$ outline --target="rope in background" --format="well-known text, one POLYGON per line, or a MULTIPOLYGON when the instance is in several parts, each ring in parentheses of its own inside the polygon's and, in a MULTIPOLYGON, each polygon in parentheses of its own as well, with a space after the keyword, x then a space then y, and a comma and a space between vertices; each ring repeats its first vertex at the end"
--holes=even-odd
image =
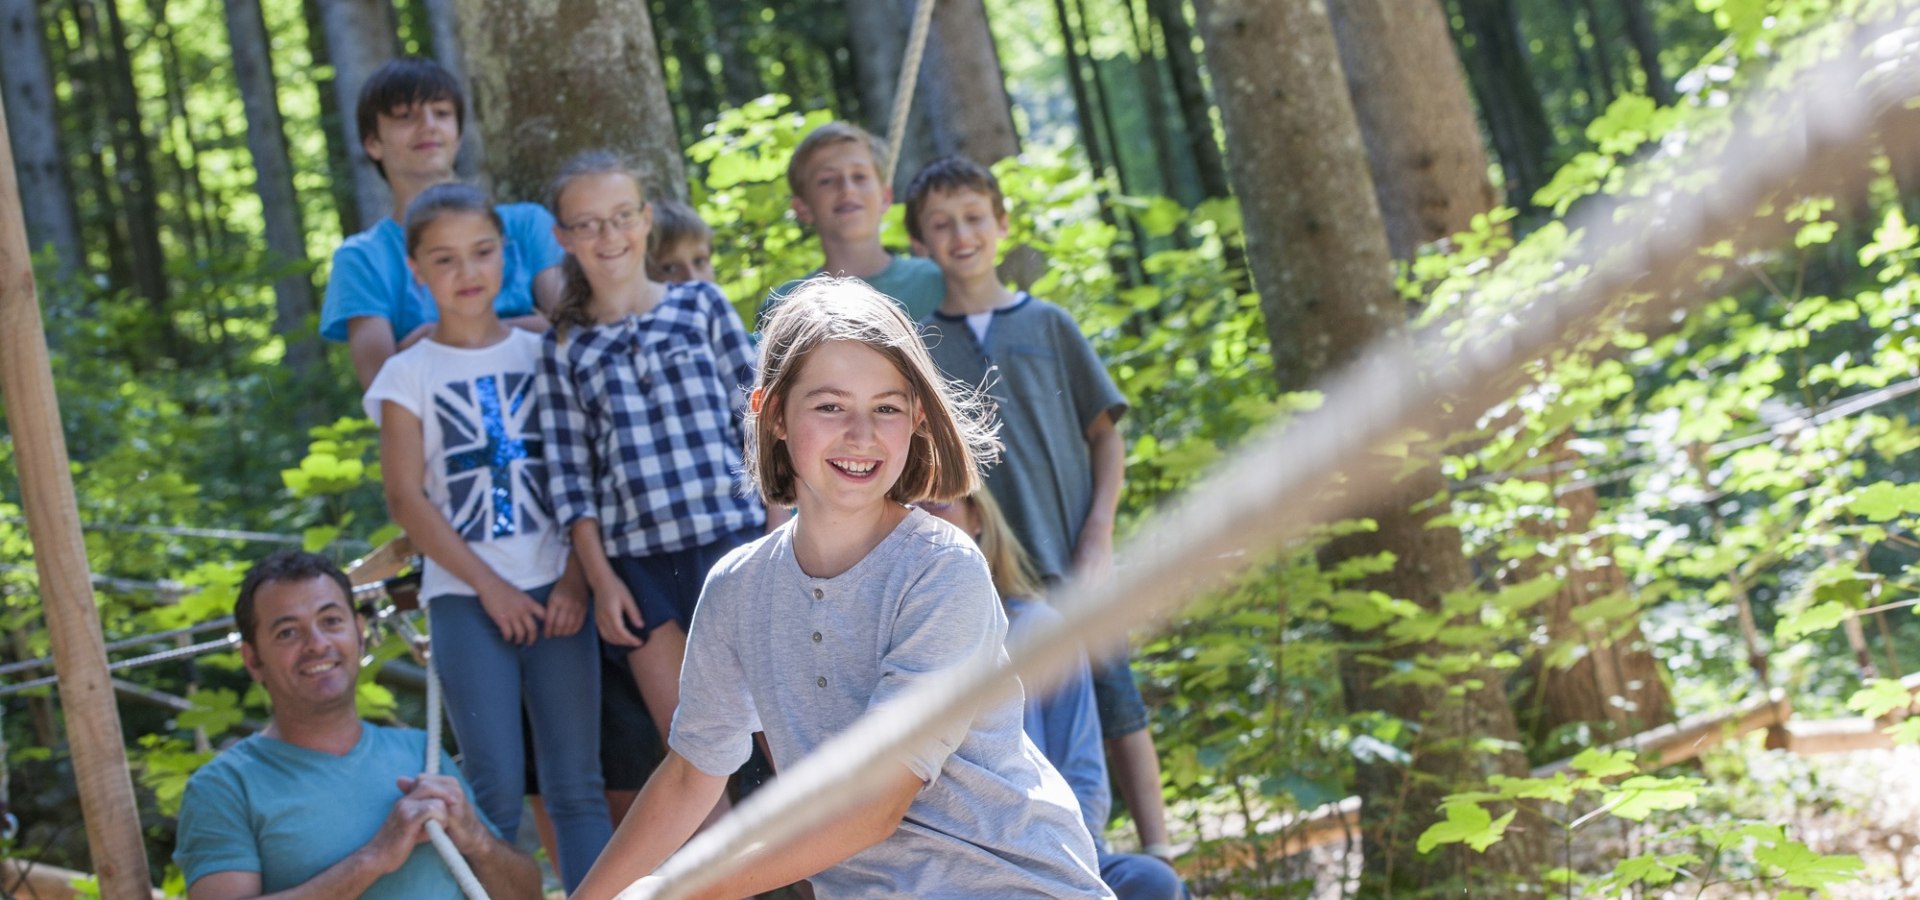
POLYGON ((882 185, 892 186, 901 150, 901 146, 930 28, 933 9, 938 0, 919 0, 909 36, 908 44, 894 95, 887 133, 887 157, 882 185))
POLYGON ((1868 149, 1870 136, 1920 90, 1920 65, 1911 60, 1876 70, 1884 83, 1871 105, 1859 82, 1867 69, 1851 56, 1796 77, 1796 90, 1742 116, 1721 152, 1685 175, 1716 175, 1713 191, 1697 197, 1671 192, 1652 209, 1626 209, 1620 201, 1595 205, 1577 220, 1590 277, 1542 296, 1457 351, 1448 349, 1443 323, 1414 340, 1385 340, 1326 384, 1323 405, 1257 437, 1126 544, 1123 555, 1140 562, 1127 578, 1102 585, 1070 584, 1060 600, 1061 619, 1010 648, 1010 666, 972 665, 947 673, 857 721, 691 840, 649 879, 620 893, 634 900, 671 900, 688 896, 728 872, 750 848, 778 848, 868 799, 887 782, 866 776, 879 766, 898 765, 903 750, 1011 691, 1016 679, 1045 692, 1077 658, 1081 641, 1094 646, 1125 639, 1127 629, 1168 613, 1321 522, 1358 515, 1388 498, 1405 460, 1367 452, 1414 430, 1441 435, 1499 403, 1527 379, 1527 366, 1573 339, 1629 326, 1655 331, 1674 327, 1679 313, 1698 301, 1693 281, 1703 264, 1695 249, 1730 238, 1736 253, 1778 244, 1796 229, 1778 215, 1758 220, 1753 212, 1782 192, 1831 193, 1856 185, 1866 174, 1843 162, 1868 149), (1650 298, 1629 310, 1615 306, 1615 299, 1637 294, 1650 298), (1222 558, 1226 547, 1246 551, 1222 558))

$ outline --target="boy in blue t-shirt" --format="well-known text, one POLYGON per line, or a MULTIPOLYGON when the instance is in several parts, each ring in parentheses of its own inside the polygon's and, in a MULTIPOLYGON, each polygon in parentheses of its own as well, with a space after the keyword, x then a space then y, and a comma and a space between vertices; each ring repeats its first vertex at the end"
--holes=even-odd
MULTIPOLYGON (((1124 477, 1125 445, 1116 423, 1129 407, 1077 325, 1062 308, 1005 287, 995 269, 999 245, 1008 232, 1003 196, 991 171, 969 160, 951 156, 927 164, 908 187, 906 220, 915 251, 931 258, 944 276, 944 298, 921 325, 929 352, 946 377, 983 388, 997 406, 1005 452, 1001 462, 986 471, 985 485, 1006 513, 1015 534, 1033 556, 1037 572, 1049 587, 1072 577, 1103 579, 1111 575, 1113 526, 1124 477)), ((1096 699, 1105 741, 1122 798, 1136 822, 1145 853, 1170 857, 1158 758, 1125 647, 1116 654, 1096 654, 1093 667, 1096 699)))
MULTIPOLYGON (((448 71, 431 60, 409 57, 388 61, 368 78, 357 101, 356 118, 363 148, 392 191, 395 212, 348 239, 335 251, 321 312, 320 331, 327 340, 347 343, 359 385, 364 390, 388 358, 430 333, 438 317, 433 300, 409 272, 400 221, 409 202, 428 186, 455 179, 454 162, 462 138, 464 101, 460 87, 448 71)), ((563 253, 552 233, 553 219, 540 204, 516 203, 497 206, 506 235, 503 284, 494 309, 505 322, 531 330, 544 331, 548 324, 534 309, 531 283, 537 272, 558 264, 563 253)))

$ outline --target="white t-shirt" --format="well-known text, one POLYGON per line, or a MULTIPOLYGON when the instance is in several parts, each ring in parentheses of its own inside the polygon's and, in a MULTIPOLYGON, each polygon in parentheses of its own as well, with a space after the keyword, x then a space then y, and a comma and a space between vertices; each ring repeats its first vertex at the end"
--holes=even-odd
MULTIPOLYGON (((377 425, 383 401, 393 401, 422 422, 426 494, 480 559, 517 588, 530 589, 557 581, 565 565, 566 547, 554 526, 542 450, 535 384, 541 336, 515 327, 504 340, 484 348, 458 348, 426 339, 387 360, 363 397, 363 406, 377 425)), ((424 569, 421 596, 426 599, 449 594, 473 595, 476 591, 429 558, 424 569)))

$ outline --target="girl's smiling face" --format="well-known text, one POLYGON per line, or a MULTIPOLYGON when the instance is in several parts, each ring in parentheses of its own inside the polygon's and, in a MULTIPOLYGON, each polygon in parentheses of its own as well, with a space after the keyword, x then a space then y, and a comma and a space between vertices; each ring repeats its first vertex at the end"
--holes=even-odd
POLYGON ((921 416, 906 378, 885 355, 855 341, 829 341, 808 353, 783 400, 773 434, 784 443, 795 473, 797 501, 803 517, 858 513, 887 504, 887 495, 904 469, 921 416))
POLYGON ((556 235, 563 247, 578 260, 590 281, 602 283, 625 283, 636 277, 645 277, 646 250, 652 215, 634 178, 625 172, 602 172, 578 176, 567 183, 559 196, 556 235))
POLYGON ((451 211, 440 215, 426 226, 409 262, 415 275, 434 298, 443 318, 489 312, 500 289, 503 276, 503 237, 487 213, 476 211, 451 211))

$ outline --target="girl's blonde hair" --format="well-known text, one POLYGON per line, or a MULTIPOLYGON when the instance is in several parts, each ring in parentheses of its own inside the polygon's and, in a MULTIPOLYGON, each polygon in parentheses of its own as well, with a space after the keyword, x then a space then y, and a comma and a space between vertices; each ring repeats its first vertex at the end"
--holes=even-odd
MULTIPOLYGON (((561 202, 566 188, 579 178, 605 174, 624 174, 633 179, 641 199, 642 209, 646 208, 646 172, 637 162, 606 150, 589 150, 576 155, 560 171, 549 185, 547 196, 547 206, 558 225, 562 217, 561 202)), ((561 265, 564 281, 560 297, 551 316, 556 338, 564 338, 568 327, 588 327, 595 323, 591 311, 592 291, 583 268, 574 254, 570 251, 564 255, 561 265)))
POLYGON ((775 435, 787 396, 805 360, 813 350, 831 341, 856 341, 885 356, 903 376, 923 418, 912 437, 904 470, 886 497, 903 504, 923 499, 953 500, 980 488, 980 467, 999 457, 996 427, 985 399, 976 391, 941 378, 915 327, 892 301, 857 278, 811 277, 788 295, 770 315, 763 331, 760 362, 746 424, 745 466, 767 504, 787 506, 796 502, 795 470, 786 445, 775 435))
POLYGON ((999 506, 988 490, 980 489, 955 502, 970 504, 980 524, 980 534, 976 537, 979 548, 989 565, 992 581, 1003 601, 1018 598, 1032 599, 1040 597, 1043 593, 1030 556, 1012 530, 999 506))

